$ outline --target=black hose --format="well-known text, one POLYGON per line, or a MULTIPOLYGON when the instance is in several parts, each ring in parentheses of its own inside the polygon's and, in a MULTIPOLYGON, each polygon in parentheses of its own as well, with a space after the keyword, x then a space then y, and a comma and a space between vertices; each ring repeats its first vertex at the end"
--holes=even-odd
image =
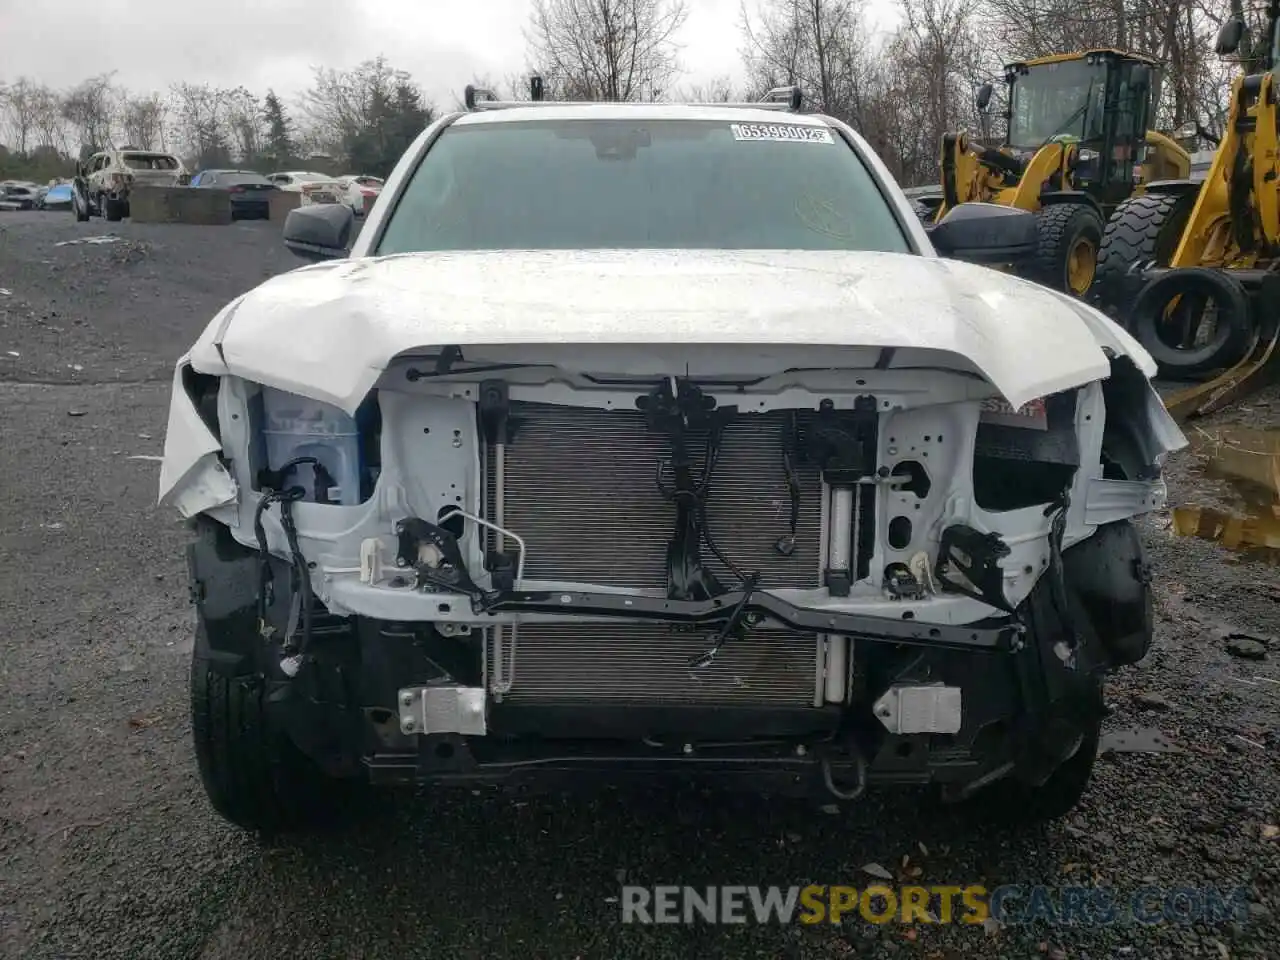
POLYGON ((264 637, 268 635, 267 612, 274 596, 273 583, 273 576, 270 564, 270 554, 265 530, 262 519, 265 512, 278 496, 273 492, 268 492, 261 497, 254 513, 253 526, 259 552, 259 585, 257 603, 259 630, 264 637))
MULTIPOLYGON (((308 564, 300 549, 297 531, 292 512, 293 504, 305 497, 305 490, 299 485, 283 490, 269 489, 261 498, 254 514, 254 529, 261 557, 260 585, 258 603, 261 628, 265 630, 269 594, 272 578, 270 567, 270 553, 262 517, 272 503, 279 503, 282 524, 290 555, 291 589, 295 598, 300 601, 301 627, 301 643, 295 643, 295 618, 290 616, 282 646, 286 656, 303 655, 309 646, 312 632, 313 596, 308 564)), ((310 464, 317 470, 323 469, 316 457, 298 457, 287 462, 271 477, 276 483, 283 484, 288 475, 301 465, 310 464)))
POLYGON ((301 487, 294 487, 280 499, 281 520, 290 550, 295 593, 301 596, 301 618, 302 634, 301 643, 295 643, 292 635, 286 636, 284 646, 287 655, 304 655, 309 644, 312 628, 312 590, 308 564, 301 552, 292 513, 293 504, 305 494, 301 487))
POLYGON ((709 497, 714 468, 719 459, 723 429, 722 425, 717 424, 707 435, 703 478, 696 492, 696 509, 699 529, 703 540, 709 550, 743 586, 748 583, 748 576, 724 554, 715 541, 708 522, 706 511, 706 504, 709 497))
POLYGON ((1051 595, 1070 645, 1073 649, 1077 646, 1078 638, 1066 589, 1065 572, 1062 557, 1062 545, 1065 534, 1066 521, 1071 502, 1069 490, 1064 490, 1060 500, 1046 509, 1046 513, 1052 512, 1057 508, 1052 520, 1049 535, 1050 559, 1049 570, 1051 595))

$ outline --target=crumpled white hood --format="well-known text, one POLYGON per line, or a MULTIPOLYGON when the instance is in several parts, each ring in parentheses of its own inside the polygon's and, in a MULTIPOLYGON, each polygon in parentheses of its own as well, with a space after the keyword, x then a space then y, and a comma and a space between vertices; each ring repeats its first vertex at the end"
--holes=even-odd
POLYGON ((457 344, 468 359, 476 359, 486 345, 565 345, 563 364, 573 366, 576 346, 668 346, 745 345, 771 347, 783 370, 789 348, 860 347, 936 350, 955 358, 955 366, 977 368, 1013 405, 1108 376, 1110 354, 1128 354, 1149 377, 1156 365, 1136 341, 1102 314, 1068 297, 1000 272, 964 263, 915 255, 862 252, 725 251, 551 251, 412 254, 338 261, 309 266, 268 280, 217 315, 190 353, 201 372, 227 373, 329 402, 352 413, 393 357, 411 351, 457 344))

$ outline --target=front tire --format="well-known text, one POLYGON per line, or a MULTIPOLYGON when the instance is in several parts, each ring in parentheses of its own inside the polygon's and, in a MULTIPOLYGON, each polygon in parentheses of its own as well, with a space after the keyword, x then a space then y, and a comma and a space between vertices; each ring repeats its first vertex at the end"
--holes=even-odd
POLYGON ((1030 659, 1021 668, 1044 677, 1043 689, 1059 691, 1056 697, 1010 725, 1005 732, 1014 769, 970 797, 966 806, 983 821, 1006 826, 1024 826, 1057 820, 1073 812, 1087 793, 1095 765, 1105 713, 1104 679, 1115 665, 1136 662, 1147 650, 1151 627, 1145 612, 1151 589, 1138 568, 1144 566, 1141 549, 1127 520, 1102 527, 1094 536, 1064 553, 1064 590, 1058 597, 1051 570, 1042 576, 1020 608, 1028 645, 1013 656, 1030 659), (1073 636, 1072 665, 1064 661, 1058 648, 1073 636), (1111 579, 1127 568, 1133 584, 1111 579))
POLYGON ((267 708, 268 683, 263 675, 230 676, 215 669, 212 661, 201 654, 203 627, 199 628, 190 679, 192 730, 199 775, 208 798, 217 813, 239 827, 268 835, 307 830, 335 824, 358 807, 356 795, 346 789, 353 784, 326 776, 277 726, 267 708))
POLYGON ((1043 285, 1082 299, 1093 285, 1097 256, 1103 232, 1103 221, 1098 209, 1087 203, 1060 203, 1043 207, 1037 212, 1038 248, 1032 270, 1032 278, 1043 285))
POLYGON ((1079 747, 1040 785, 1028 785, 1012 779, 999 780, 974 798, 973 803, 981 808, 986 819, 1009 824, 1026 825, 1050 822, 1068 816, 1077 808, 1087 792, 1091 781, 1101 736, 1101 718, 1081 731, 1079 747))

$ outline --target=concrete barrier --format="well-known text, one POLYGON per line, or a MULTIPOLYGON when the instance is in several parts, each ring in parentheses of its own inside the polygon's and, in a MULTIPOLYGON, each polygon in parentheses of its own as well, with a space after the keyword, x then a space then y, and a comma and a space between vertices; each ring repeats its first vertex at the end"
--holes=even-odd
POLYGON ((281 190, 275 190, 268 194, 270 220, 283 222, 287 217, 289 212, 300 207, 302 197, 301 193, 281 190))
POLYGON ((209 188, 139 186, 132 189, 129 196, 130 218, 136 222, 179 223, 198 225, 226 225, 232 222, 231 206, 228 191, 209 188))

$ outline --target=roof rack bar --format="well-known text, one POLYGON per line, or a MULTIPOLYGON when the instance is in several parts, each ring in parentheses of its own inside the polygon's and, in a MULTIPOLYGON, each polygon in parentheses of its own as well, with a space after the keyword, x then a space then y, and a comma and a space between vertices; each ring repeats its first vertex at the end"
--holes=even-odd
POLYGON ((764 97, 762 103, 767 104, 780 104, 790 112, 798 112, 802 109, 804 97, 802 88, 798 85, 773 88, 764 97))
MULTIPOLYGON (((527 106, 589 106, 595 104, 607 104, 611 106, 654 106, 653 102, 634 100, 534 100, 498 100, 487 90, 476 90, 472 94, 472 88, 467 86, 466 101, 467 111, 494 110, 511 110, 527 106)), ((800 113, 793 104, 794 100, 764 100, 757 102, 734 102, 728 105, 717 102, 694 102, 676 101, 658 106, 701 106, 726 110, 775 110, 787 113, 800 113)))
MULTIPOLYGON (((533 103, 543 106, 579 106, 593 101, 545 101, 545 85, 542 76, 534 75, 529 78, 530 101, 502 101, 490 90, 467 84, 464 93, 464 103, 468 111, 507 109, 525 107, 533 103)), ((762 100, 757 102, 739 102, 673 103, 674 106, 712 107, 785 111, 798 113, 803 109, 804 93, 799 85, 774 88, 767 92, 762 100)), ((641 106, 652 105, 642 101, 603 101, 615 106, 641 106)))
POLYGON ((483 101, 494 102, 498 102, 497 98, 493 92, 487 89, 468 84, 465 88, 464 93, 464 102, 467 110, 473 110, 480 109, 479 103, 483 101))

